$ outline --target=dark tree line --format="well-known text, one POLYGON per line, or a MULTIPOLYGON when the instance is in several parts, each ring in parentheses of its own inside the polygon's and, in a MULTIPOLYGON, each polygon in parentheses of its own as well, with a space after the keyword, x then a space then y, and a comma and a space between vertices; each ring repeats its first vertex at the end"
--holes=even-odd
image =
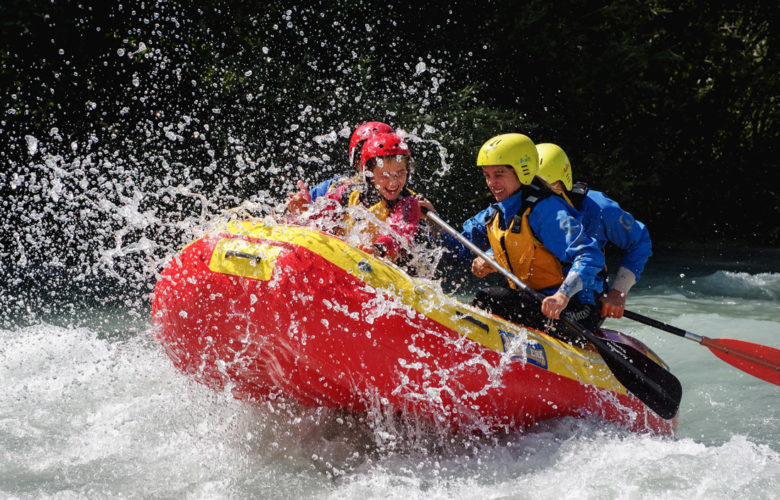
MULTIPOLYGON (((12 224, 27 225, 38 208, 34 196, 19 197, 21 187, 11 187, 11 173, 31 169, 26 136, 38 137, 50 153, 71 154, 75 140, 80 154, 93 153, 95 165, 105 159, 148 180, 166 178, 172 183, 198 180, 203 194, 226 205, 265 189, 281 198, 300 174, 317 182, 344 168, 346 137, 317 142, 316 138, 377 118, 416 133, 417 169, 415 182, 453 223, 468 217, 489 199, 474 164, 478 147, 490 136, 514 130, 526 133, 538 142, 556 142, 569 152, 576 178, 610 194, 649 226, 656 242, 725 242, 741 245, 777 245, 780 241, 780 204, 775 177, 780 129, 778 125, 778 3, 774 1, 567 0, 394 3, 313 1, 305 7, 270 1, 194 1, 120 2, 49 0, 6 0, 0 8, 0 82, 3 98, 0 122, 0 157, 6 173, 0 188, 12 224), (237 154, 251 159, 251 166, 236 162, 237 154)), ((56 213, 40 213, 38 218, 55 232, 63 224, 56 213)), ((6 255, 18 244, 7 232, 1 239, 6 255)))

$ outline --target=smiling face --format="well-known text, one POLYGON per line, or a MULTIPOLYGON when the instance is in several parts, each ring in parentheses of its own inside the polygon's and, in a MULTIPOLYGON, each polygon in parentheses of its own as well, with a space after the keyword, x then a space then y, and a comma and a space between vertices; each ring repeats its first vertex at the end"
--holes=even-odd
POLYGON ((373 169, 373 184, 384 198, 391 201, 397 199, 400 195, 406 183, 408 174, 408 170, 407 166, 408 160, 407 156, 394 155, 376 158, 376 165, 373 169))
POLYGON ((490 190, 498 202, 501 202, 519 190, 522 184, 520 182, 514 170, 510 167, 503 165, 488 165, 483 167, 483 171, 487 185, 490 190))

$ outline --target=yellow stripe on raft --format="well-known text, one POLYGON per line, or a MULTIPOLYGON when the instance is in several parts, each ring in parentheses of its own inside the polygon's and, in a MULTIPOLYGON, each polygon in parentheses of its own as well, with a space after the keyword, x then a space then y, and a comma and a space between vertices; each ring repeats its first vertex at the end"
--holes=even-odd
POLYGON ((224 237, 218 243, 208 267, 214 272, 256 279, 269 280, 272 275, 275 261, 283 248, 268 243, 247 241, 241 237, 297 245, 309 250, 371 286, 395 296, 405 305, 493 351, 505 353, 509 347, 511 356, 517 356, 564 377, 626 395, 625 387, 617 381, 598 353, 591 348, 579 348, 529 328, 527 329, 460 302, 442 293, 435 291, 422 280, 411 277, 395 266, 349 245, 336 237, 300 226, 284 225, 268 225, 261 222, 237 221, 218 228, 214 233, 224 237))

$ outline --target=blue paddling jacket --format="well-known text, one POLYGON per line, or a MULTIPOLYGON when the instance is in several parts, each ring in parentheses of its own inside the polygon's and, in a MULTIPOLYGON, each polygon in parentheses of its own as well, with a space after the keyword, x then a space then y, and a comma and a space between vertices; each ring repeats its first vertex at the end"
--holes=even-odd
MULTIPOLYGON (((528 216, 529 223, 535 237, 560 260, 563 270, 566 275, 563 283, 559 288, 539 290, 549 296, 558 290, 571 297, 579 292, 579 300, 584 304, 595 304, 595 294, 603 290, 603 281, 599 273, 604 266, 604 257, 595 240, 587 235, 580 220, 581 214, 562 198, 554 195, 548 196, 537 203, 528 216)), ((501 228, 506 229, 509 221, 525 210, 523 206, 523 188, 503 201, 494 203, 463 223, 462 235, 481 249, 489 249, 488 226, 496 215, 501 228)), ((475 257, 469 250, 452 236, 445 233, 443 243, 453 258, 459 261, 470 261, 475 257)))
MULTIPOLYGON (((618 203, 611 199, 602 192, 588 189, 584 183, 578 183, 573 186, 570 196, 572 203, 581 213, 583 225, 587 234, 597 241, 599 248, 603 251, 610 241, 624 252, 620 266, 634 274, 635 282, 639 280, 647 261, 652 254, 651 242, 648 230, 643 223, 634 219, 632 215, 622 209, 618 203)), ((622 292, 628 289, 618 287, 622 292)))

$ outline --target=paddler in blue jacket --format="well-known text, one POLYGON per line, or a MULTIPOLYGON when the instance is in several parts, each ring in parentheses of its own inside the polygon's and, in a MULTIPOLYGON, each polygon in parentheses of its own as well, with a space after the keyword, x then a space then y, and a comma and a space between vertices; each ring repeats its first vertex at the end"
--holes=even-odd
POLYGON ((609 241, 623 251, 622 260, 610 289, 601 297, 601 316, 619 318, 623 316, 626 300, 626 296, 631 288, 640 278, 647 261, 652 254, 651 241, 646 226, 620 207, 620 205, 601 192, 589 189, 586 183, 579 182, 574 185, 571 164, 567 155, 559 146, 549 143, 537 144, 540 164, 539 176, 543 178, 581 213, 583 225, 587 234, 596 240, 603 252, 609 241))
MULTIPOLYGON (((481 167, 488 187, 496 199, 495 203, 464 223, 464 236, 481 248, 489 247, 495 259, 532 288, 548 295, 540 305, 534 297, 513 289, 516 285, 489 287, 477 292, 474 304, 512 321, 571 339, 565 323, 546 319, 559 320, 564 310, 586 328, 595 329, 602 322, 595 304, 595 291, 600 291, 604 285, 598 273, 604 266, 604 258, 595 240, 584 232, 578 212, 562 198, 556 195, 544 180, 536 176, 539 167, 537 150, 532 140, 525 135, 515 133, 496 136, 485 143, 479 151, 477 165, 481 167)), ((472 261, 472 271, 478 278, 497 271, 482 258, 478 257, 472 261)), ((464 249, 450 241, 447 246, 462 256, 464 249)))

